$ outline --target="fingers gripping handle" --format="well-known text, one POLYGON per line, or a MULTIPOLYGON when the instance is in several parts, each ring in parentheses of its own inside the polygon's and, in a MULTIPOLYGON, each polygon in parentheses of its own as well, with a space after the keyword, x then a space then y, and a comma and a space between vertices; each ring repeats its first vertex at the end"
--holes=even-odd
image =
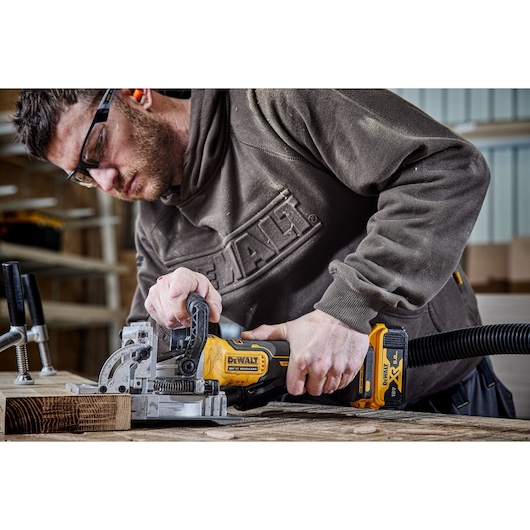
POLYGON ((12 326, 20 327, 25 326, 26 322, 24 304, 24 294, 19 265, 16 261, 2 263, 5 284, 6 296, 8 307, 10 322, 12 326))
POLYGON ((190 328, 185 330, 181 329, 173 330, 171 336, 170 352, 158 356, 158 362, 175 357, 179 357, 179 375, 192 376, 196 373, 202 351, 206 343, 208 334, 209 308, 208 304, 204 298, 193 291, 188 295, 187 304, 187 309, 190 316, 190 328))

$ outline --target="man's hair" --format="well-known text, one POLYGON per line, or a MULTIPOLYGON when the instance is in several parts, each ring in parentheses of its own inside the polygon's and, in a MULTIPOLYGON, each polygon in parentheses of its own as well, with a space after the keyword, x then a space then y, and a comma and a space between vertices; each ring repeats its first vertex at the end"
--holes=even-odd
POLYGON ((17 112, 11 119, 16 128, 17 134, 17 140, 23 143, 30 154, 38 159, 45 160, 51 142, 56 132, 56 127, 62 112, 69 106, 79 102, 85 103, 89 107, 96 106, 103 95, 104 90, 94 89, 22 89, 17 102, 17 112))

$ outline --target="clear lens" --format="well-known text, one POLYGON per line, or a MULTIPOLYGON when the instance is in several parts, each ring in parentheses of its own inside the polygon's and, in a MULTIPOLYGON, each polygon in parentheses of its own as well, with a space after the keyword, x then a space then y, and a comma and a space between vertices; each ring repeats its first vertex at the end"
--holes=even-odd
POLYGON ((69 174, 68 180, 75 183, 88 188, 92 188, 96 185, 93 179, 88 175, 86 175, 78 171, 70 175, 69 174))
POLYGON ((113 122, 96 123, 86 141, 82 156, 83 163, 90 167, 102 167, 109 163, 112 157, 112 152, 114 145, 115 134, 117 129, 117 123, 113 122))

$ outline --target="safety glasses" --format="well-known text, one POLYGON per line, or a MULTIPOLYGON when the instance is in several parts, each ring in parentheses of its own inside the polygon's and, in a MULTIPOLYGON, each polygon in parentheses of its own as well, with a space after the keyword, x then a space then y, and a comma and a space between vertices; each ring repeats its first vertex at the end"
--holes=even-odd
POLYGON ((117 123, 107 121, 110 108, 116 89, 107 89, 97 109, 82 146, 80 155, 77 167, 67 175, 67 180, 88 188, 92 188, 96 186, 95 182, 87 170, 101 167, 110 159, 114 142, 116 130, 118 129, 117 123))

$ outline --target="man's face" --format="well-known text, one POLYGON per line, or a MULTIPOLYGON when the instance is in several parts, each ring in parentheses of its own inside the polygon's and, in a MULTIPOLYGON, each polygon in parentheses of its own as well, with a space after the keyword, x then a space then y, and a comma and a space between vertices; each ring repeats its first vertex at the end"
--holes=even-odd
MULTIPOLYGON (((171 185, 179 184, 182 176, 183 157, 186 146, 184 142, 166 122, 158 119, 138 105, 133 108, 125 101, 118 101, 116 96, 109 111, 108 121, 117 123, 118 127, 113 142, 112 152, 100 167, 88 170, 98 188, 115 197, 126 201, 141 200, 152 201, 157 199, 166 192, 171 185)), ((59 120, 55 136, 49 147, 48 156, 49 161, 68 172, 77 166, 83 142, 94 114, 94 110, 88 109, 84 103, 77 103, 64 111, 59 120)))

